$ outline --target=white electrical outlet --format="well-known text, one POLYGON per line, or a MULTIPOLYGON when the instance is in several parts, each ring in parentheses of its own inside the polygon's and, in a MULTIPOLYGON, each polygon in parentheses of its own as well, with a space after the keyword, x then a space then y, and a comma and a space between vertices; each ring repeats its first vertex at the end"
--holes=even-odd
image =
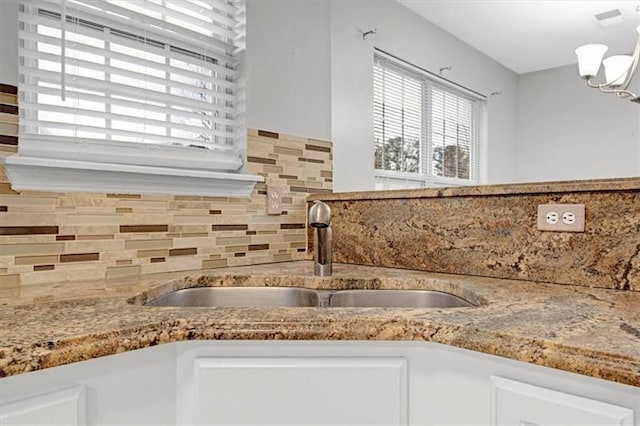
POLYGON ((549 224, 553 225, 557 223, 558 223, 559 218, 558 213, 554 211, 549 211, 551 212, 547 212, 546 217, 546 223, 549 224))
POLYGON ((562 218, 562 222, 567 225, 570 225, 575 224, 576 220, 576 216, 574 212, 570 211, 567 211, 563 213, 562 218))
POLYGON ((585 226, 585 208, 584 204, 542 204, 538 206, 538 212, 537 229, 544 231, 573 232, 584 232, 585 226))
POLYGON ((267 186, 267 193, 266 197, 267 209, 267 214, 272 215, 278 215, 282 214, 283 209, 282 208, 282 204, 281 195, 282 191, 281 188, 267 186))

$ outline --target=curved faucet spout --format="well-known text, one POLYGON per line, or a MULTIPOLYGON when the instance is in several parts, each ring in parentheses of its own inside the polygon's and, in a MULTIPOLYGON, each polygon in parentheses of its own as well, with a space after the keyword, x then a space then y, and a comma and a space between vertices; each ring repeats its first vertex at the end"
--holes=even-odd
POLYGON ((327 204, 317 199, 311 207, 309 211, 308 222, 310 227, 314 228, 314 275, 319 276, 330 276, 332 273, 332 241, 331 218, 331 209, 327 204))

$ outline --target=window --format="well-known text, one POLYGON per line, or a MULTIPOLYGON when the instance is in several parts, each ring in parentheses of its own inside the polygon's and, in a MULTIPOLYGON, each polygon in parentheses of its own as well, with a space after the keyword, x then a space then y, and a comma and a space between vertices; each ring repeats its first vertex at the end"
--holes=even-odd
POLYGON ((479 149, 484 132, 484 100, 478 96, 471 95, 437 81, 424 73, 377 54, 374 60, 374 126, 376 189, 418 188, 431 186, 472 184, 478 182, 479 149))
POLYGON ((243 90, 238 83, 243 53, 244 3, 238 0, 58 0, 37 2, 23 0, 20 4, 20 84, 21 128, 19 156, 114 164, 229 173, 242 168, 243 124, 240 120, 243 90))

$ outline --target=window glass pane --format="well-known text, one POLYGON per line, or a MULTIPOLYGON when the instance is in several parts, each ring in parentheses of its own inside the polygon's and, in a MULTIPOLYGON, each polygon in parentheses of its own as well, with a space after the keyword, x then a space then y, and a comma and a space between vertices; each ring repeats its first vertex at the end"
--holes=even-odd
POLYGON ((439 185, 445 182, 449 184, 474 182, 478 173, 476 163, 478 154, 479 136, 484 133, 478 127, 482 121, 479 116, 481 110, 479 100, 448 86, 444 86, 427 74, 376 54, 374 62, 374 123, 375 169, 385 171, 384 176, 376 175, 377 187, 415 187, 403 173, 416 173, 429 186, 439 185), (388 172, 398 172, 397 177, 390 176, 388 172))
POLYGON ((473 105, 471 100, 463 98, 441 88, 431 87, 431 125, 432 167, 434 175, 449 178, 455 178, 468 180, 470 176, 471 129, 473 124, 473 105))
POLYGON ((420 151, 422 136, 422 113, 421 96, 422 90, 420 80, 402 74, 391 69, 376 64, 374 71, 374 127, 375 149, 375 169, 390 170, 403 172, 420 173, 420 151))

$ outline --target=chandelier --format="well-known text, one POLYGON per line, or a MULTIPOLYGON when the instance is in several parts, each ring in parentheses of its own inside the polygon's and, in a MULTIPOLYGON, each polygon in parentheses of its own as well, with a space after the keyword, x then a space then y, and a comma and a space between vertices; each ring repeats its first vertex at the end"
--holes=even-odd
POLYGON ((608 48, 605 44, 590 44, 579 47, 575 50, 578 59, 579 71, 580 75, 590 87, 596 88, 605 93, 612 93, 621 98, 629 98, 633 102, 640 103, 640 96, 630 91, 629 87, 632 80, 638 64, 640 55, 640 26, 637 27, 638 37, 633 55, 617 55, 608 57, 603 60, 604 55, 608 48), (603 64, 605 69, 605 82, 597 84, 592 81, 599 71, 601 64, 603 64))

